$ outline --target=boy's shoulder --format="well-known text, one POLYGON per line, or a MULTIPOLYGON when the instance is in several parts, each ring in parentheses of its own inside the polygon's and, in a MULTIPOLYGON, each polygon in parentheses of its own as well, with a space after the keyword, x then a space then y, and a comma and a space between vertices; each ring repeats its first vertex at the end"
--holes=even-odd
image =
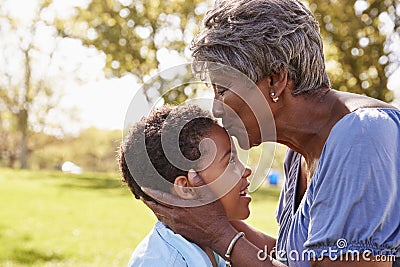
POLYGON ((180 235, 175 233, 164 224, 158 221, 152 230, 139 244, 134 251, 128 265, 129 267, 144 266, 210 266, 211 263, 206 254, 195 244, 188 241, 180 235))

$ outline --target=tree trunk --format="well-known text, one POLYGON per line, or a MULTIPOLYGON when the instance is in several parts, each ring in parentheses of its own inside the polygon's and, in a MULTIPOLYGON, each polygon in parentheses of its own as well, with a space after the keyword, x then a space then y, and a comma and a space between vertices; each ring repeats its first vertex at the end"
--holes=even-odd
POLYGON ((14 168, 15 164, 15 163, 17 159, 16 155, 10 152, 10 155, 8 157, 8 167, 10 168, 14 168))
POLYGON ((31 83, 31 68, 30 61, 29 52, 31 48, 31 44, 24 52, 25 60, 25 86, 22 98, 24 100, 20 104, 20 108, 18 116, 19 124, 19 129, 21 133, 20 150, 20 169, 27 169, 27 144, 28 124, 29 106, 31 102, 30 92, 32 84, 31 83))
POLYGON ((19 157, 20 163, 20 168, 23 169, 27 169, 27 140, 28 120, 28 113, 26 109, 24 109, 19 112, 19 125, 21 134, 20 147, 20 153, 19 157))

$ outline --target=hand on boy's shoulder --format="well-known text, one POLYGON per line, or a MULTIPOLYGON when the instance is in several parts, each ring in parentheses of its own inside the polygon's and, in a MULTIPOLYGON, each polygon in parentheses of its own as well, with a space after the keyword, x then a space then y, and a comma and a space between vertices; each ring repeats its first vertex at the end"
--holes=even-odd
POLYGON ((215 231, 230 225, 223 207, 219 200, 215 200, 215 195, 198 174, 193 171, 189 171, 188 178, 191 184, 194 185, 191 189, 195 190, 197 199, 184 200, 171 194, 148 188, 141 188, 146 193, 158 201, 149 201, 142 199, 145 204, 152 210, 159 220, 164 223, 176 233, 180 234, 189 240, 201 245, 210 245, 215 231))
POLYGON ((206 184, 200 176, 193 170, 188 170, 188 177, 189 183, 193 186, 187 189, 192 191, 194 196, 192 199, 183 199, 178 196, 172 194, 167 192, 145 187, 141 188, 143 192, 152 197, 157 203, 154 201, 147 201, 142 198, 146 205, 154 211, 152 207, 158 204, 168 207, 196 207, 205 205, 215 200, 215 196, 211 190, 206 184))

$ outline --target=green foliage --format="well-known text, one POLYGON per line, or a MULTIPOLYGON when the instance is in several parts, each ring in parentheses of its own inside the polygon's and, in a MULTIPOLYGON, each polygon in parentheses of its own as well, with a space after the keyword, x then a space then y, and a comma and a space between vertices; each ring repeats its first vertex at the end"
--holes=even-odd
POLYGON ((187 45, 200 18, 195 12, 196 8, 202 1, 197 0, 193 1, 173 0, 162 1, 146 0, 135 1, 129 0, 92 0, 86 8, 79 8, 77 16, 68 22, 60 22, 59 27, 65 35, 75 36, 83 39, 86 44, 93 45, 107 55, 106 73, 120 76, 127 72, 131 72, 141 77, 150 73, 150 71, 158 68, 157 50, 163 48, 173 49, 182 53, 187 45))
MULTIPOLYGON (((65 174, 55 171, 28 171, 22 170, 0 169, 0 266, 94 266, 126 266, 133 250, 154 225, 156 218, 142 202, 135 199, 127 188, 119 182, 119 177, 115 172, 111 174, 103 173, 87 173, 80 175, 65 174)), ((277 203, 278 188, 272 187, 255 192, 251 206, 252 214, 248 221, 254 226, 276 237, 277 227, 273 214, 277 203)))
MULTIPOLYGON (((138 1, 124 0, 92 0, 87 8, 80 8, 74 21, 59 23, 59 28, 64 34, 81 38, 87 45, 93 45, 107 55, 106 74, 119 76, 126 72, 130 72, 142 78, 155 72, 160 62, 158 54, 161 48, 167 48, 171 51, 175 50, 183 54, 199 24, 205 8, 211 6, 202 0, 186 1, 178 0, 158 1, 142 0, 138 1)), ((329 73, 335 89, 363 94, 389 102, 393 99, 393 92, 386 87, 388 75, 392 72, 388 67, 395 68, 396 57, 390 49, 390 37, 382 33, 382 24, 379 19, 380 15, 387 14, 392 20, 398 32, 400 22, 396 13, 396 9, 399 4, 397 0, 363 0, 341 1, 309 0, 311 10, 315 13, 320 23, 326 49, 329 73), (353 8, 356 1, 358 6, 368 3, 364 10, 353 8)), ((173 90, 170 94, 164 96, 165 102, 182 102, 188 97, 183 90, 173 90)), ((166 91, 158 90, 158 95, 162 95, 166 91)))
POLYGON ((393 101, 393 92, 386 87, 387 83, 387 77, 390 72, 387 68, 390 64, 389 58, 391 58, 394 65, 396 60, 389 49, 391 42, 390 38, 383 33, 382 26, 383 22, 379 18, 384 12, 395 22, 395 29, 399 30, 400 22, 395 16, 396 4, 398 7, 399 2, 395 0, 365 0, 340 1, 310 0, 310 7, 313 12, 319 21, 325 45, 329 74, 332 81, 332 87, 339 90, 362 94, 388 102, 393 101), (354 7, 357 2, 357 8, 354 7))
MULTIPOLYGON (((207 5, 201 0, 188 1, 180 0, 168 0, 164 1, 144 0, 135 1, 129 0, 92 0, 87 7, 77 9, 77 16, 69 20, 59 20, 57 24, 60 31, 66 36, 81 38, 86 45, 92 45, 106 54, 106 64, 105 71, 107 76, 121 76, 128 72, 137 76, 143 83, 155 74, 163 57, 163 53, 170 53, 189 58, 187 48, 191 41, 195 32, 198 31, 198 26, 207 5)), ((192 89, 189 94, 184 93, 184 88, 169 88, 170 81, 160 78, 156 88, 144 84, 147 96, 152 100, 152 89, 156 90, 155 99, 167 92, 163 97, 166 103, 176 102, 181 103, 196 91, 192 89), (169 89, 173 90, 167 93, 169 89)), ((183 77, 178 84, 185 84, 191 77, 183 77)))

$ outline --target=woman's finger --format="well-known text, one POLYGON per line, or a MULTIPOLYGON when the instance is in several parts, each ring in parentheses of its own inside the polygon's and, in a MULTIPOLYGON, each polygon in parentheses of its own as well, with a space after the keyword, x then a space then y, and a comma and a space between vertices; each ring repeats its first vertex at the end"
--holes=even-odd
POLYGON ((144 192, 155 200, 163 205, 171 208, 176 206, 181 207, 190 206, 189 201, 191 200, 185 200, 181 198, 178 196, 170 194, 170 193, 159 190, 154 189, 145 187, 144 187, 140 189, 144 192))
POLYGON ((145 200, 145 199, 141 197, 141 199, 147 207, 149 207, 153 212, 156 216, 158 220, 168 225, 171 224, 171 219, 173 219, 173 217, 171 217, 170 212, 171 209, 169 207, 161 205, 154 201, 149 200, 145 200))
POLYGON ((158 202, 158 206, 165 206, 170 208, 177 207, 196 207, 205 205, 212 202, 216 200, 214 195, 207 185, 205 185, 194 189, 197 197, 196 199, 183 199, 178 196, 169 193, 154 189, 143 187, 142 190, 144 192, 158 202))
POLYGON ((142 197, 140 197, 140 198, 145 205, 153 211, 156 211, 157 209, 158 203, 155 203, 157 202, 151 200, 147 200, 142 197))
POLYGON ((188 172, 188 178, 190 185, 192 185, 194 187, 199 187, 207 184, 203 181, 203 180, 197 173, 195 170, 191 169, 188 172))
POLYGON ((216 200, 217 198, 213 192, 200 176, 200 175, 192 169, 188 171, 188 177, 189 183, 194 187, 190 188, 195 192, 195 199, 183 199, 176 195, 167 192, 146 187, 141 188, 144 192, 155 200, 163 205, 171 208, 174 207, 196 207, 205 205, 212 202, 216 200))
POLYGON ((188 179, 190 184, 193 185, 193 188, 196 193, 196 206, 204 205, 214 201, 218 199, 217 198, 213 191, 211 189, 204 181, 199 174, 192 169, 191 168, 188 172, 188 179))

